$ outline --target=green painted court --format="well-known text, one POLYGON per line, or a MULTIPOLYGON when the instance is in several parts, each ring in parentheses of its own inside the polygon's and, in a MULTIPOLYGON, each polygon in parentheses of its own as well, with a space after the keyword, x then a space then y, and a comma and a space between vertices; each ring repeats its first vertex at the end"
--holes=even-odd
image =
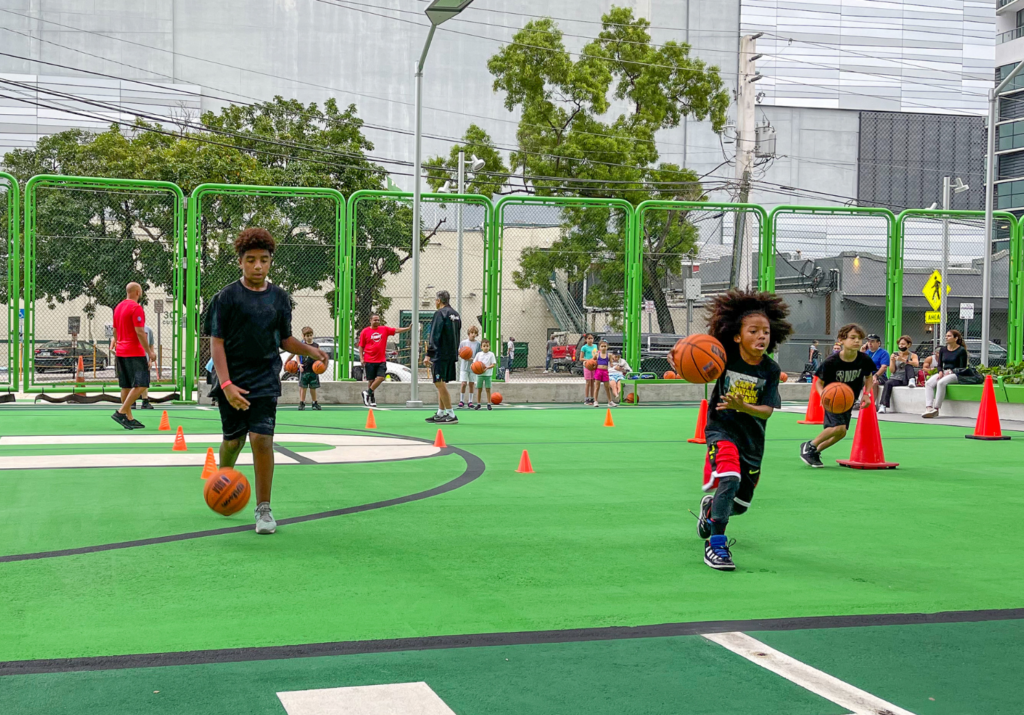
POLYGON ((779 412, 771 419, 761 482, 749 512, 729 522, 736 573, 707 569, 695 528, 705 447, 685 442, 694 432, 697 410, 676 405, 613 409, 615 427, 604 427, 604 409, 505 406, 492 412, 459 412, 461 424, 445 428, 446 449, 432 447, 436 432, 423 411, 376 410, 377 430, 365 430, 366 410, 330 407, 319 413, 279 410, 273 506, 279 532, 264 538, 252 533, 252 503, 233 518, 220 517, 202 503, 201 464, 220 427, 217 411, 193 407, 169 408, 172 429, 182 425, 189 451, 169 458, 174 432, 156 432, 160 412, 138 413, 150 429, 127 434, 111 421, 108 408, 16 406, 0 411, 0 493, 5 495, 0 561, 0 711, 7 713, 309 713, 386 711, 285 708, 280 694, 424 682, 449 711, 464 715, 500 713, 720 713, 729 715, 883 713, 847 707, 756 661, 771 651, 912 714, 1022 713, 1024 698, 1016 684, 1024 667, 1024 467, 1024 433, 1008 430, 1013 440, 993 443, 964 440, 965 427, 881 421, 886 458, 901 463, 897 470, 852 471, 833 462, 849 455, 849 439, 826 453, 826 469, 812 470, 797 459, 799 444, 817 433, 794 412, 779 412), (724 634, 762 649, 752 660, 718 642, 724 634), (522 449, 528 449, 536 474, 516 474, 522 449))

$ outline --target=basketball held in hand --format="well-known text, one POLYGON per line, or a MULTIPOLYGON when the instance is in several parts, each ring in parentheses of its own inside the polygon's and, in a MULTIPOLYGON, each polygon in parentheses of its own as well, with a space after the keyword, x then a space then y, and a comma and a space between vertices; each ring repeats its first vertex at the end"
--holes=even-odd
POLYGON ((286 372, 293 374, 297 373, 299 369, 298 362, 295 360, 289 360, 285 365, 286 372))
POLYGON ((470 360, 473 356, 473 352, 472 348, 468 346, 465 346, 459 349, 459 357, 463 360, 470 360))
POLYGON ((487 369, 485 365, 480 361, 474 361, 471 366, 472 372, 477 375, 482 375, 487 369))
POLYGON ((588 370, 593 371, 597 369, 597 359, 591 359, 584 362, 584 367, 588 370))
POLYGON ((724 371, 726 359, 725 349, 717 339, 708 334, 694 334, 678 341, 669 354, 670 363, 675 367, 675 373, 691 383, 704 384, 716 381, 724 371))
POLYGON ((319 375, 324 373, 327 369, 327 364, 324 362, 319 360, 313 363, 312 369, 314 373, 319 375))
POLYGON ((852 389, 844 383, 840 382, 835 382, 828 385, 822 390, 821 401, 823 409, 828 412, 834 414, 842 414, 851 410, 854 405, 855 397, 852 389))

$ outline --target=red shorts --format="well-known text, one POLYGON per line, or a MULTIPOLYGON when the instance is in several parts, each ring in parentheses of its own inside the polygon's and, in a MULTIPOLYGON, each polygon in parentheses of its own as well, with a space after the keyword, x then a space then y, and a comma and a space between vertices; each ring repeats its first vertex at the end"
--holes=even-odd
POLYGON ((734 498, 734 513, 742 513, 749 507, 760 476, 760 467, 752 467, 742 462, 737 448, 734 443, 721 440, 709 445, 705 464, 702 490, 709 493, 716 489, 722 477, 740 478, 740 486, 734 498))

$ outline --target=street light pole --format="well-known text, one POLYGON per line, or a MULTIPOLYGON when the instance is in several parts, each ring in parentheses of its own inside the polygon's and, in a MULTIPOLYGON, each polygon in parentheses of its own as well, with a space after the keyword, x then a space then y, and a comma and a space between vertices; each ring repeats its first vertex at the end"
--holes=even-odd
POLYGON ((981 361, 983 365, 988 366, 991 313, 992 237, 994 201, 994 162, 998 99, 1003 90, 1024 68, 1024 62, 1018 62, 1011 72, 994 88, 989 90, 988 103, 988 124, 986 170, 986 186, 983 263, 981 361))
MULTIPOLYGON (((463 276, 463 204, 460 198, 457 204, 457 232, 458 236, 457 257, 457 277, 456 310, 462 316, 463 276)), ((460 148, 458 158, 458 178, 457 191, 460 196, 465 193, 465 151, 460 148)))
MULTIPOLYGON (((941 307, 940 332, 938 336, 940 343, 944 339, 947 329, 947 287, 949 283, 949 219, 944 216, 942 223, 942 248, 940 293, 941 307)), ((950 210, 951 194, 951 177, 945 175, 943 179, 942 196, 942 208, 944 212, 950 210)))

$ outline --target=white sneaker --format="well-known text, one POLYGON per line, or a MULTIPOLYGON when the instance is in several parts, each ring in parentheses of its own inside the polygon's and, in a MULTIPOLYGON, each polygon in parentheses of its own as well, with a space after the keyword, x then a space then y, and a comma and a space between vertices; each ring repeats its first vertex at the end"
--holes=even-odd
POLYGON ((255 509, 255 530, 257 534, 271 534, 275 533, 277 524, 273 517, 270 504, 269 502, 260 502, 255 509))
POLYGON ((932 418, 936 417, 939 413, 938 409, 932 408, 927 408, 925 412, 922 415, 923 418, 932 418))
POLYGON ((885 414, 887 410, 885 406, 884 405, 880 405, 877 410, 878 414, 885 414))
POLYGON ((369 394, 368 390, 364 390, 361 394, 364 406, 370 406, 370 401, 369 394))

